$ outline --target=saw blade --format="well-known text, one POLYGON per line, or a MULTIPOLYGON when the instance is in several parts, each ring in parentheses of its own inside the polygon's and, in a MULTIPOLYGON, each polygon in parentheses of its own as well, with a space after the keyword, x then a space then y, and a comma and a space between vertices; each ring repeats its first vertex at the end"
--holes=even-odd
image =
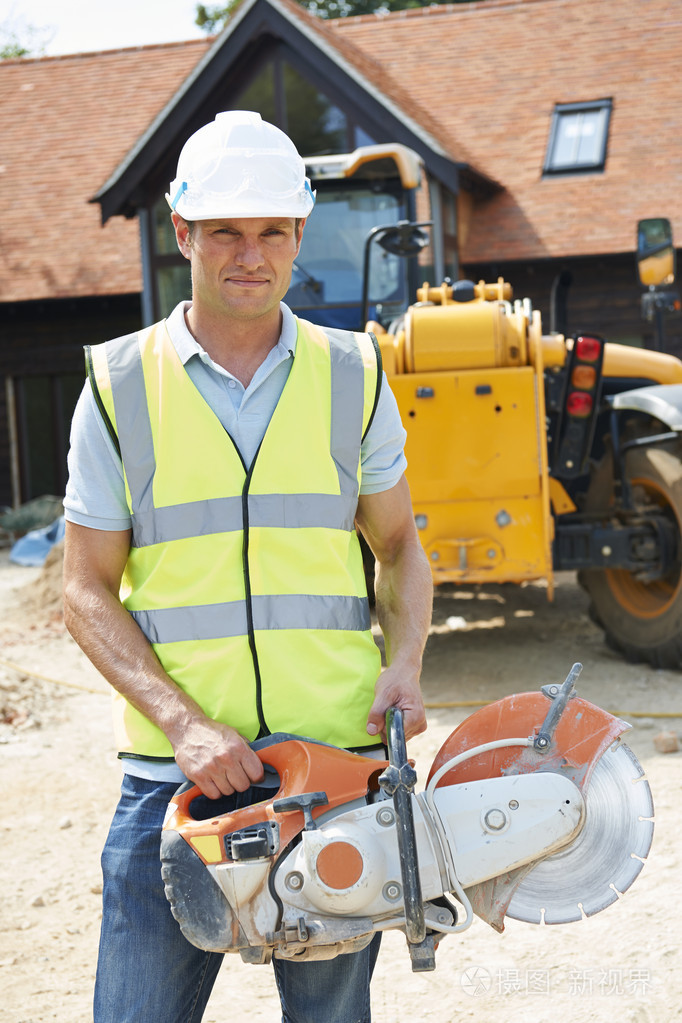
POLYGON ((585 796, 586 812, 584 825, 575 840, 565 848, 539 862, 521 881, 512 898, 506 913, 508 917, 532 923, 556 924, 576 921, 601 911, 628 889, 640 872, 651 845, 653 834, 653 802, 650 789, 638 760, 626 744, 617 743, 608 749, 596 764, 585 796))

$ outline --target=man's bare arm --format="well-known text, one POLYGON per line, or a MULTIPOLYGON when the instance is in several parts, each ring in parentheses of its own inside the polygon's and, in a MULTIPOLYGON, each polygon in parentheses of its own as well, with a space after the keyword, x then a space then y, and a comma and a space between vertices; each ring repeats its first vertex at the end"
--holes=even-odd
POLYGON ((64 616, 68 630, 95 666, 111 685, 165 733, 173 747, 178 766, 209 798, 244 790, 262 778, 262 764, 237 730, 208 719, 196 703, 176 685, 164 670, 147 639, 119 600, 119 586, 129 551, 130 531, 101 531, 66 522, 64 566, 64 616))
POLYGON ((419 681, 423 652, 431 622, 433 590, 430 568, 416 530, 407 482, 404 475, 396 486, 383 493, 360 496, 357 517, 357 523, 376 558, 375 586, 377 613, 385 640, 387 667, 377 680, 374 703, 368 718, 368 733, 385 735, 385 712, 392 705, 403 710, 406 738, 418 734, 426 729, 426 719, 419 681))

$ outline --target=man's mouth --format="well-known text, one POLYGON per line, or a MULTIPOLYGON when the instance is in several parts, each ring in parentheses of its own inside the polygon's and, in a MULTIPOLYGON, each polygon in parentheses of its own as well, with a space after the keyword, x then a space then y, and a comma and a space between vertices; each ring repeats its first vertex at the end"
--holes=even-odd
POLYGON ((236 276, 232 275, 227 278, 228 282, 241 287, 253 288, 255 287, 262 286, 268 283, 267 279, 247 276, 236 276))

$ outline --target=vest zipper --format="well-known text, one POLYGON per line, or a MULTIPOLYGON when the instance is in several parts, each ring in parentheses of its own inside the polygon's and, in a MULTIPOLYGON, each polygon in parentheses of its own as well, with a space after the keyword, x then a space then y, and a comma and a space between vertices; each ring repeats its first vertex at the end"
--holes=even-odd
MULTIPOLYGON (((242 552, 243 570, 245 590, 245 602, 247 622, 248 640, 253 662, 256 687, 256 705, 259 727, 258 739, 271 735, 265 719, 262 701, 262 683, 255 634, 248 553, 249 553, 249 513, 248 500, 250 483, 261 444, 259 446, 250 466, 247 471, 246 466, 242 459, 247 474, 242 492, 243 545, 242 552)), ((235 444, 235 449, 239 451, 235 444)))

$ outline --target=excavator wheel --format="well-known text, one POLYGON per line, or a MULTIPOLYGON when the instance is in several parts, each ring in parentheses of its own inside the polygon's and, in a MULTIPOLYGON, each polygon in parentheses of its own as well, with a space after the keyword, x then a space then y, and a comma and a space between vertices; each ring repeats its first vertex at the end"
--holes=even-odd
MULTIPOLYGON (((647 581, 626 570, 614 569, 580 571, 580 583, 590 596, 590 617, 604 630, 607 644, 631 662, 647 662, 658 668, 682 669, 682 541, 682 448, 678 446, 651 446, 631 449, 627 454, 626 469, 635 505, 643 510, 655 504, 676 526, 678 541, 675 559, 662 577, 647 581)), ((586 498, 586 511, 597 512, 613 502, 613 476, 612 459, 609 452, 596 468, 586 498)))

